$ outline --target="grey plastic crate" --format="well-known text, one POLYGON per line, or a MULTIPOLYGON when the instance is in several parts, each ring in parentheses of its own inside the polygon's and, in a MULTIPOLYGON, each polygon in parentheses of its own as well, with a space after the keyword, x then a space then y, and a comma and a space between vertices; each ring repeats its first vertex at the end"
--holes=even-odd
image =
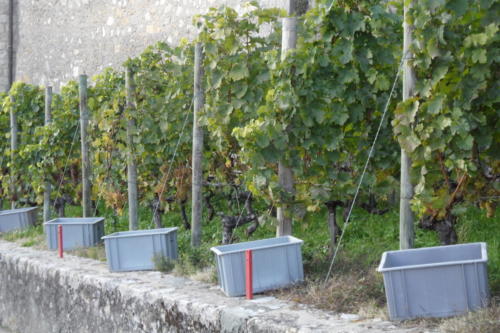
POLYGON ((100 217, 90 218, 79 218, 74 217, 70 218, 57 218, 44 223, 47 245, 49 249, 54 250, 58 248, 58 226, 62 224, 63 230, 63 250, 69 250, 80 248, 91 247, 96 245, 100 242, 101 238, 104 234, 104 218, 100 217))
POLYGON ((246 268, 245 255, 245 250, 253 250, 252 254, 253 270, 253 292, 258 293, 287 286, 291 284, 304 280, 301 247, 303 241, 291 236, 280 237, 215 247, 210 248, 216 255, 219 282, 222 289, 227 296, 238 296, 245 295, 245 272, 246 268))
POLYGON ((462 314, 468 311, 487 306, 489 299, 489 292, 487 276, 487 256, 486 243, 471 243, 465 244, 384 252, 378 271, 383 273, 386 294, 390 318, 394 320, 401 320, 422 317, 444 317, 462 314))
POLYGON ((34 225, 36 221, 38 207, 31 207, 27 208, 21 208, 17 209, 7 210, 0 211, 0 232, 7 232, 15 230, 24 229, 34 225))
POLYGON ((167 228, 144 230, 118 232, 102 237, 105 243, 106 255, 109 269, 112 271, 125 271, 148 270, 154 269, 153 257, 156 255, 162 255, 171 259, 177 259, 178 255, 177 250, 177 227, 167 228))

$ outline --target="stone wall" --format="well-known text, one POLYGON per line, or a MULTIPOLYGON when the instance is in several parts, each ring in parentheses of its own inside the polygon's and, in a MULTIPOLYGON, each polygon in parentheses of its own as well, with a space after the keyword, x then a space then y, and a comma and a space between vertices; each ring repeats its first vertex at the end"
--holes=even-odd
POLYGON ((9 0, 0 0, 0 92, 6 91, 8 88, 8 40, 9 24, 8 6, 9 0))
MULTIPOLYGON (((193 38, 195 31, 192 21, 193 15, 206 12, 208 8, 226 5, 239 9, 247 0, 69 0, 14 0, 14 13, 15 80, 44 85, 51 84, 57 89, 60 85, 82 73, 92 75, 98 73, 106 66, 119 66, 129 57, 141 53, 145 47, 161 40, 176 44, 182 37, 193 38)), ((6 51, 3 42, 7 35, 7 31, 3 24, 6 17, 8 0, 0 0, 0 76, 0 85, 5 77, 6 64, 3 63, 3 55, 6 51)), ((284 8, 286 0, 259 0, 262 6, 284 8)))
POLYGON ((416 328, 402 328, 380 319, 363 319, 355 315, 335 314, 313 309, 303 305, 282 301, 272 297, 258 295, 251 301, 241 298, 227 297, 215 286, 179 277, 153 272, 110 273, 105 263, 67 255, 61 260, 54 251, 36 250, 0 240, 0 327, 5 327, 19 333, 104 333, 117 332, 124 333, 197 332, 269 332, 338 333, 342 332, 359 333, 363 332, 380 333, 385 332, 400 333, 421 332, 416 328))

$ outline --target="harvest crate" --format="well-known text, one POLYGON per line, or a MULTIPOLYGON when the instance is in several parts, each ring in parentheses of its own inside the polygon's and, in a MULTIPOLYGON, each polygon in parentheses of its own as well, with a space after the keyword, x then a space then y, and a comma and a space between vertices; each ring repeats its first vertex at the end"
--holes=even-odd
POLYGON ((7 232, 15 230, 24 229, 34 225, 36 221, 38 207, 30 207, 26 208, 21 208, 17 209, 7 210, 0 211, 0 232, 7 232))
POLYGON ((118 232, 102 237, 105 243, 106 255, 109 269, 112 271, 123 271, 150 270, 154 269, 153 256, 160 255, 174 260, 178 258, 177 249, 177 227, 167 228, 144 230, 118 232))
POLYGON ((44 223, 48 249, 54 250, 58 248, 57 228, 61 224, 63 231, 63 250, 70 250, 80 248, 91 247, 97 245, 104 234, 104 218, 100 217, 90 218, 71 218, 57 218, 44 223))
POLYGON ((390 318, 394 320, 400 320, 421 317, 444 317, 462 314, 470 310, 474 310, 487 306, 489 299, 489 294, 487 274, 487 256, 486 243, 472 243, 466 244, 384 252, 378 271, 383 273, 386 294, 390 318))
POLYGON ((222 289, 228 296, 238 296, 245 295, 245 250, 252 250, 253 274, 253 292, 257 293, 278 288, 284 287, 303 280, 304 276, 303 271, 301 248, 303 241, 291 236, 280 237, 215 247, 210 248, 216 255, 219 282, 222 289))

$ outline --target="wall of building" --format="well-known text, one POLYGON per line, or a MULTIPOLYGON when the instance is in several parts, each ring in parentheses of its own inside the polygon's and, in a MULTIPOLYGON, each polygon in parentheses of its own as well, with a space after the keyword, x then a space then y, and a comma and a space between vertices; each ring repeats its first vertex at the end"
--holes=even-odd
POLYGON ((8 43, 9 21, 8 6, 9 0, 0 0, 0 92, 6 91, 8 88, 8 43))
MULTIPOLYGON (((195 28, 192 24, 192 17, 196 14, 207 12, 208 8, 223 5, 239 8, 248 0, 68 0, 14 0, 14 42, 15 56, 14 67, 15 79, 42 85, 51 84, 57 89, 62 84, 82 73, 92 75, 109 66, 119 66, 129 57, 141 53, 147 46, 161 40, 176 44, 182 37, 193 38, 195 34, 195 28)), ((8 17, 7 12, 8 0, 0 0, 0 86, 5 81, 7 66, 5 62, 6 56, 7 27, 4 23, 8 17)), ((286 0, 259 0, 263 7, 285 7, 286 0)))

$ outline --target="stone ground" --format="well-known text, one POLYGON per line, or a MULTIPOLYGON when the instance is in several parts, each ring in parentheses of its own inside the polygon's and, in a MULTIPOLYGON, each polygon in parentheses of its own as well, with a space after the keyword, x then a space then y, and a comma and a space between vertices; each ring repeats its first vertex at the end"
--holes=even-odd
MULTIPOLYGON (((157 272, 142 272, 110 273, 105 263, 89 259, 66 255, 64 259, 58 258, 55 252, 36 250, 0 240, 0 261, 7 261, 28 267, 27 272, 43 270, 43 276, 57 272, 62 281, 68 280, 72 284, 92 284, 100 288, 119 291, 121 295, 127 295, 126 302, 135 302, 152 306, 160 303, 176 307, 185 317, 200 318, 204 322, 217 327, 216 331, 229 332, 289 332, 370 333, 388 332, 399 333, 432 333, 419 327, 403 328, 396 323, 377 319, 363 319, 356 315, 340 314, 318 310, 305 305, 279 300, 273 297, 255 295, 256 299, 249 301, 242 297, 226 297, 217 286, 157 272)), ((0 317, 6 314, 0 312, 0 317)), ((108 290, 101 290, 106 294, 108 290)), ((0 298, 6 297, 0 294, 0 298)), ((6 333, 0 329, 0 333, 6 333)))

